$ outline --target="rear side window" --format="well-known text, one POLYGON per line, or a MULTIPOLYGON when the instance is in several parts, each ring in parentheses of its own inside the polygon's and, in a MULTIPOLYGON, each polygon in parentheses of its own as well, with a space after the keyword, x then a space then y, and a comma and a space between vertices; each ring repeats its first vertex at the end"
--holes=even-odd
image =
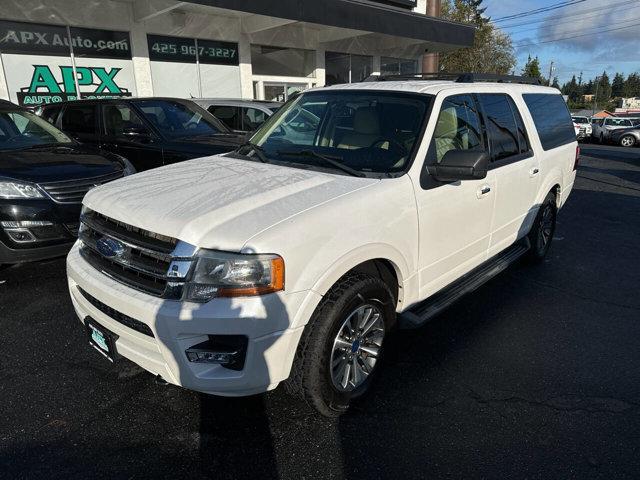
POLYGON ((531 114, 543 147, 545 151, 567 144, 572 143, 576 141, 576 135, 568 108, 564 100, 561 95, 553 94, 524 94, 523 98, 531 114))
POLYGON ((495 162, 516 155, 520 154, 519 139, 519 133, 514 115, 508 96, 503 94, 481 94, 479 97, 486 119, 489 137, 491 154, 491 160, 495 162))
POLYGON ((96 116, 95 111, 96 109, 94 105, 87 105, 83 106, 68 106, 64 111, 61 124, 61 130, 74 134, 96 134, 96 116))
POLYGON ((210 106, 208 109, 209 112, 221 121, 228 127, 233 130, 241 130, 241 126, 240 109, 239 107, 224 105, 220 105, 216 106, 210 106))

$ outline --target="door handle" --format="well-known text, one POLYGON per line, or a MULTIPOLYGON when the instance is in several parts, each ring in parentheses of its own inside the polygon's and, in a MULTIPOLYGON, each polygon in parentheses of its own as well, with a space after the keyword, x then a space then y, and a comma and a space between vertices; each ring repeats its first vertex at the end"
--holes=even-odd
POLYGON ((536 167, 535 167, 530 170, 530 177, 532 177, 538 174, 539 173, 539 169, 536 167))
POLYGON ((483 185, 482 187, 477 190, 477 197, 480 198, 490 193, 491 191, 491 187, 488 185, 483 185))

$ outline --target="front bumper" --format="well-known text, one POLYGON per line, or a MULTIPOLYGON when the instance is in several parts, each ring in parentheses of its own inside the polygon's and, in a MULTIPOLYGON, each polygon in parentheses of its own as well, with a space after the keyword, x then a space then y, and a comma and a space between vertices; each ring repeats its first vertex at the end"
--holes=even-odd
POLYGON ((10 264, 42 260, 62 256, 66 254, 76 239, 81 205, 77 204, 61 205, 47 199, 37 199, 33 200, 0 200, 0 221, 4 222, 41 221, 51 222, 50 226, 31 228, 27 229, 37 241, 29 242, 17 242, 9 236, 8 231, 0 224, 0 264, 10 264))
POLYGON ((300 292, 288 294, 273 294, 260 297, 230 298, 215 299, 205 304, 186 303, 154 297, 132 289, 115 281, 94 269, 82 258, 76 244, 67 257, 68 280, 72 303, 81 322, 88 316, 118 336, 115 346, 118 353, 155 375, 159 375, 170 383, 201 392, 229 396, 243 396, 262 392, 275 388, 280 382, 288 377, 303 327, 293 327, 297 313, 315 292, 300 292), (245 335, 248 339, 244 368, 240 371, 232 370, 220 365, 188 362, 185 350, 208 339, 207 335, 245 335), (149 326, 154 336, 146 335, 124 325, 97 308, 82 295, 78 287, 109 307, 149 326))

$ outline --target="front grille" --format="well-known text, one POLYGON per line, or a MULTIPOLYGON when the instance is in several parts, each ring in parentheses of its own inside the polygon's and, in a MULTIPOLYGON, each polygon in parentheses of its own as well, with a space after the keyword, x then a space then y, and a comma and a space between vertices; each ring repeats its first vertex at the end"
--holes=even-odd
POLYGON ((123 171, 119 171, 110 174, 87 178, 53 182, 42 183, 38 185, 47 193, 51 199, 58 203, 68 204, 81 203, 86 193, 92 188, 123 177, 123 171))
POLYGON ((87 301, 100 311, 112 319, 127 327, 137 331, 147 336, 154 337, 154 335, 150 327, 146 324, 140 321, 126 315, 101 302, 89 294, 84 290, 78 286, 78 289, 87 301))
POLYGON ((160 235, 122 223, 93 211, 86 211, 82 214, 79 235, 83 245, 80 250, 82 257, 96 269, 119 282, 135 289, 157 297, 164 297, 167 290, 168 280, 167 274, 172 261, 172 253, 177 243, 176 239, 160 235), (105 245, 99 243, 106 239, 116 242, 120 250, 112 255, 100 248, 105 245))

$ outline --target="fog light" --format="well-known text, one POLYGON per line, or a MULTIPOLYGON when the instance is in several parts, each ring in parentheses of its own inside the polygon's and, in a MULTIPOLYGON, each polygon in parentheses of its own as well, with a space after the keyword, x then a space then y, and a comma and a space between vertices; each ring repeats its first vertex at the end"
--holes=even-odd
POLYGON ((217 364, 229 369, 236 370, 243 370, 248 342, 248 337, 240 335, 210 335, 208 340, 188 348, 185 353, 189 362, 196 363, 217 364))
POLYGON ((234 359, 238 352, 226 352, 224 353, 207 351, 203 351, 192 349, 186 351, 189 361, 196 363, 202 363, 225 364, 231 363, 234 359))
POLYGON ((16 229, 14 230, 6 230, 7 235, 15 242, 20 243, 24 243, 35 242, 36 240, 32 233, 27 230, 23 229, 16 229))

